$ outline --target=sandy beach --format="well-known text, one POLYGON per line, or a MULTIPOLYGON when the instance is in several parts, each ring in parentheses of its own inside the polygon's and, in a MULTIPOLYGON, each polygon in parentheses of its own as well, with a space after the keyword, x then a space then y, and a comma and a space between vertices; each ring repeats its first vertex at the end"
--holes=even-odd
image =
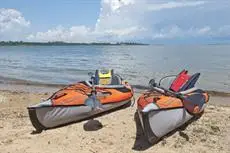
POLYGON ((0 0, 0 153, 230 153, 230 10, 230 0, 59 0, 53 1, 41 0, 37 1, 27 0, 0 0))
MULTIPOLYGON (((171 153, 182 152, 180 153, 191 152, 203 153, 210 152, 230 152, 230 97, 220 97, 216 96, 211 98, 210 102, 203 116, 199 120, 192 123, 185 129, 176 132, 169 136, 164 138, 158 143, 153 146, 147 143, 138 123, 134 116, 136 110, 136 106, 122 110, 97 118, 103 125, 103 128, 96 131, 85 131, 83 127, 86 121, 51 130, 44 131, 39 134, 33 134, 34 129, 30 122, 26 107, 31 104, 38 103, 42 98, 46 98, 53 93, 51 92, 40 92, 40 93, 24 91, 2 90, 0 92, 0 152, 5 153, 38 153, 65 152, 74 153, 78 152, 95 153, 115 153, 144 152, 171 153)), ((139 92, 135 94, 137 99, 139 92)))

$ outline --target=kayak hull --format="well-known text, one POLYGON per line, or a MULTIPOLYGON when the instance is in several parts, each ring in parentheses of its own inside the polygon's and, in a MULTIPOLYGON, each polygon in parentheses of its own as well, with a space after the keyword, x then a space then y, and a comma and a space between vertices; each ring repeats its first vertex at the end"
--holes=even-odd
POLYGON ((146 137, 151 144, 158 142, 158 140, 172 131, 180 127, 189 121, 194 117, 193 115, 189 114, 185 108, 174 108, 176 109, 157 110, 151 111, 146 113, 141 111, 140 109, 137 110, 141 125, 146 137))
POLYGON ((180 99, 175 97, 169 96, 164 95, 157 92, 147 92, 142 94, 139 98, 137 104, 137 111, 142 128, 145 135, 150 143, 153 144, 157 143, 161 138, 175 130, 184 125, 188 125, 192 121, 199 118, 203 113, 209 99, 209 96, 203 91, 199 90, 195 90, 191 93, 185 95, 193 101, 183 101, 180 99), (199 112, 195 110, 199 105, 199 112))
POLYGON ((125 108, 130 106, 131 104, 131 100, 126 100, 121 102, 104 104, 102 110, 92 110, 91 107, 85 105, 71 106, 42 106, 41 102, 40 105, 33 106, 28 108, 29 116, 32 124, 38 132, 39 131, 60 127, 85 120, 86 120, 97 117, 104 114, 112 112, 116 110, 125 108))
POLYGON ((131 105, 131 100, 133 96, 133 91, 131 87, 128 83, 123 82, 117 85, 99 85, 95 86, 96 95, 97 96, 93 97, 92 92, 92 84, 88 81, 84 81, 74 84, 70 85, 56 92, 49 98, 45 101, 28 107, 28 111, 30 119, 33 125, 37 131, 40 131, 54 128, 59 127, 73 123, 97 117, 110 112, 125 108, 131 105), (99 107, 94 107, 94 101, 99 103, 99 107))

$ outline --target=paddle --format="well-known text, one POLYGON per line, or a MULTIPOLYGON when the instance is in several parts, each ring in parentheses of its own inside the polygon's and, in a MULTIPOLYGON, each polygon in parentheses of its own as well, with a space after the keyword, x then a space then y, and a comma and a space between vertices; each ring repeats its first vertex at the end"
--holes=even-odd
POLYGON ((92 85, 91 89, 92 87, 91 93, 87 99, 86 99, 84 103, 86 103, 84 104, 92 108, 92 110, 103 110, 102 104, 101 103, 97 98, 97 93, 94 82, 95 82, 95 77, 93 73, 91 72, 88 73, 88 74, 91 78, 92 85))
POLYGON ((194 93, 191 95, 185 95, 181 93, 175 92, 172 91, 164 88, 158 85, 157 84, 154 79, 151 79, 149 82, 151 89, 164 95, 179 98, 181 100, 184 106, 188 111, 190 113, 195 115, 196 114, 200 113, 202 110, 202 108, 205 103, 205 96, 200 93, 194 93))

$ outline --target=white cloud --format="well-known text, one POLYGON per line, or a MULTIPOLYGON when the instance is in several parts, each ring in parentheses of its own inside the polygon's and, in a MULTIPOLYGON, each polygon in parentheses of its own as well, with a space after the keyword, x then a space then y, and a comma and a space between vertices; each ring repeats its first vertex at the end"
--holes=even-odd
POLYGON ((230 25, 225 25, 219 28, 217 33, 222 36, 230 36, 230 25))
POLYGON ((210 26, 206 26, 198 28, 190 27, 192 28, 184 29, 176 25, 171 26, 165 27, 159 30, 152 35, 152 39, 155 40, 162 39, 160 40, 169 39, 175 39, 180 38, 187 39, 191 38, 193 39, 202 38, 206 38, 210 37, 214 39, 217 38, 230 38, 230 25, 227 25, 221 26, 217 28, 211 28, 210 26))
POLYGON ((30 34, 26 39, 30 41, 40 41, 44 42, 51 41, 58 41, 73 42, 77 42, 81 43, 86 42, 108 41, 123 41, 123 40, 133 38, 138 35, 146 29, 142 28, 136 27, 131 27, 120 29, 107 29, 102 32, 96 32, 96 31, 85 26, 74 26, 69 28, 65 28, 61 26, 56 26, 58 27, 49 30, 45 32, 38 32, 35 34, 30 34))
POLYGON ((28 40, 33 41, 58 41, 77 42, 81 42, 85 41, 89 42, 96 41, 123 41, 127 40, 134 39, 141 36, 148 28, 143 27, 140 21, 141 16, 138 15, 138 20, 133 14, 139 14, 139 12, 142 9, 134 9, 138 6, 137 3, 141 3, 137 0, 102 0, 101 5, 100 14, 96 23, 94 27, 88 28, 90 27, 83 27, 88 30, 78 30, 73 32, 73 28, 77 28, 80 26, 76 26, 69 28, 54 28, 45 32, 38 32, 27 37, 28 40), (82 31, 86 31, 83 34, 82 31))
POLYGON ((174 25, 175 26, 171 26, 160 29, 159 32, 155 33, 152 37, 154 39, 170 38, 177 36, 181 35, 179 36, 181 36, 183 32, 182 31, 178 26, 174 25))
POLYGON ((211 28, 209 26, 205 26, 200 28, 194 28, 192 27, 188 29, 183 29, 176 25, 172 25, 174 26, 169 26, 161 29, 152 36, 153 39, 162 39, 175 38, 179 38, 198 37, 208 35, 212 35, 211 28))
POLYGON ((24 27, 25 28, 26 28, 30 26, 30 21, 26 21, 24 17, 22 16, 21 12, 18 11, 14 9, 10 9, 0 8, 0 40, 3 39, 10 39, 15 38, 15 34, 22 31, 24 27))
MULTIPOLYGON (((88 27, 84 25, 77 25, 70 27, 57 26, 46 31, 32 33, 26 37, 26 40, 33 41, 55 41, 78 42, 112 41, 147 40, 166 39, 206 37, 208 36, 217 37, 221 35, 228 36, 230 35, 230 20, 227 20, 230 7, 229 2, 219 3, 219 1, 189 0, 114 0, 101 0, 101 7, 99 16, 95 25, 88 27)), ((29 26, 30 22, 25 20, 21 13, 16 10, 9 9, 0 9, 0 31, 7 31, 7 29, 18 29, 20 30, 29 26), (8 10, 7 14, 12 14, 10 15, 1 15, 1 12, 5 12, 8 10)))
POLYGON ((177 8, 189 7, 193 7, 205 4, 205 1, 164 1, 140 0, 101 0, 101 7, 100 14, 95 27, 95 31, 102 33, 106 31, 111 34, 111 37, 127 39, 134 39, 138 40, 143 39, 153 39, 151 38, 158 39, 156 38, 175 37, 183 33, 179 26, 173 26, 169 28, 172 24, 167 25, 160 29, 155 29, 155 24, 159 22, 160 19, 154 18, 158 13, 157 11, 170 9, 177 8))
POLYGON ((105 33, 111 35, 119 36, 132 35, 139 32, 146 31, 144 30, 146 29, 137 27, 133 26, 135 27, 131 27, 120 29, 116 29, 106 30, 105 33))
POLYGON ((45 32, 38 32, 27 37, 27 40, 32 41, 57 41, 78 42, 82 42, 87 41, 85 42, 100 41, 123 41, 136 38, 146 31, 146 28, 142 27, 139 20, 136 20, 132 13, 137 11, 134 8, 136 5, 137 0, 101 0, 101 7, 100 14, 96 23, 94 27, 90 28, 84 26, 84 29, 74 31, 73 29, 79 28, 81 26, 76 26, 69 28, 54 28, 45 32))
POLYGON ((37 32, 36 34, 32 34, 27 37, 28 40, 35 41, 41 41, 45 42, 50 41, 58 41, 75 42, 90 42, 95 41, 95 37, 92 35, 94 35, 90 28, 88 28, 82 25, 83 26, 74 26, 70 28, 65 28, 61 26, 51 29, 46 32, 37 32))
POLYGON ((112 11, 115 11, 124 6, 129 5, 135 4, 135 0, 102 0, 102 6, 104 4, 109 6, 112 11))
POLYGON ((170 1, 172 2, 158 3, 149 4, 148 9, 150 11, 159 11, 163 9, 170 9, 174 8, 189 7, 196 6, 200 5, 205 4, 205 1, 180 1, 178 2, 174 1, 170 1))
POLYGON ((211 28, 208 26, 206 26, 202 28, 197 31, 197 34, 204 35, 202 34, 206 34, 211 31, 211 28))

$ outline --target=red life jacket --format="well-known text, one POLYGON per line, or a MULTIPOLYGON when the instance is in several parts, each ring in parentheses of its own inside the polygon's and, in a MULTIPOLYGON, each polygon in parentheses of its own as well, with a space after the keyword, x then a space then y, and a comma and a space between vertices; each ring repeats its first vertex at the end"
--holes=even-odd
POLYGON ((172 83, 170 87, 171 90, 177 92, 181 91, 180 90, 183 86, 184 85, 185 85, 188 80, 189 80, 191 76, 187 74, 188 72, 189 71, 183 70, 176 78, 172 83))

